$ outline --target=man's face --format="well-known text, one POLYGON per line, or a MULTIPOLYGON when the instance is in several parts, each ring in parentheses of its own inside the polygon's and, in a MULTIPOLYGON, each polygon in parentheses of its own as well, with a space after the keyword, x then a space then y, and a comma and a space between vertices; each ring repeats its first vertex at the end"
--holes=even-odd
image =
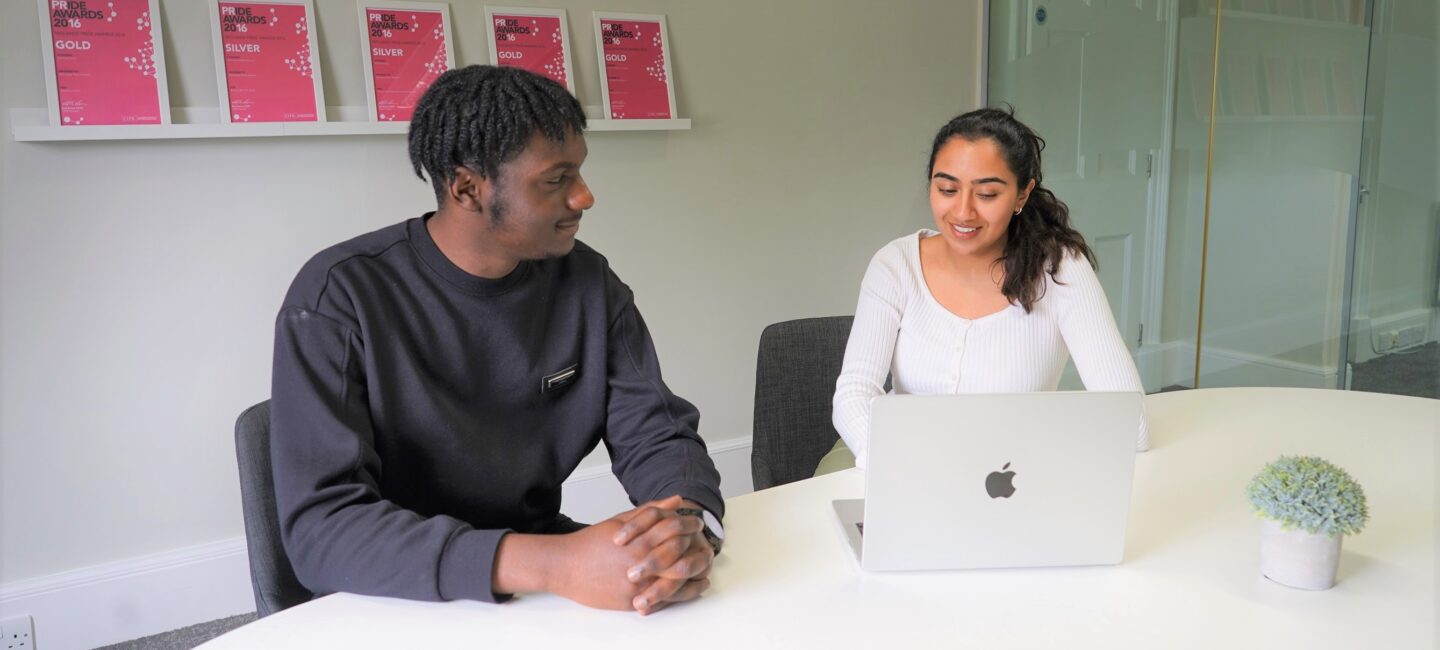
POLYGON ((572 250, 583 211, 593 206, 594 198, 580 174, 580 168, 589 153, 583 135, 571 133, 562 144, 550 140, 537 133, 518 157, 501 165, 496 178, 491 183, 492 193, 484 208, 489 214, 487 231, 490 242, 518 260, 538 260, 564 256, 572 250))

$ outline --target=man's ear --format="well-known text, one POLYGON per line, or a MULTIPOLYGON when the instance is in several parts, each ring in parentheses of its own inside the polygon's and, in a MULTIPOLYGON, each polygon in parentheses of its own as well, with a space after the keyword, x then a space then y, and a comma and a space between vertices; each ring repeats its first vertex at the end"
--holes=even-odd
POLYGON ((488 203, 493 186, 489 179, 470 169, 463 167, 456 167, 448 188, 447 201, 458 208, 470 212, 483 212, 484 208, 488 203))

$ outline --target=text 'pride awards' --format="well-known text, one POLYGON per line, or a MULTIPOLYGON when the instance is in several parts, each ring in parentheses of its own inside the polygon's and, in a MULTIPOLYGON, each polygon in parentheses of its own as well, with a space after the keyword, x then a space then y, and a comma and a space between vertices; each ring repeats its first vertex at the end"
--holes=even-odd
POLYGON ((603 55, 610 100, 610 119, 672 119, 669 97, 669 90, 661 23, 649 21, 625 21, 605 20, 600 22, 603 55))
POLYGON ((310 26, 305 7, 297 4, 237 3, 221 2, 219 6, 220 31, 231 122, 317 121, 317 110, 312 53, 310 47, 310 26))
POLYGON ((549 78, 568 87, 563 34, 560 17, 493 14, 491 27, 494 31, 497 65, 505 67, 517 67, 549 78))
POLYGON ((148 0, 50 0, 46 3, 53 50, 61 125, 104 125, 161 124, 162 119, 153 34, 148 0))
POLYGON ((443 15, 439 12, 366 8, 366 15, 377 115, 378 121, 407 121, 411 118, 415 104, 437 77, 448 69, 443 15))

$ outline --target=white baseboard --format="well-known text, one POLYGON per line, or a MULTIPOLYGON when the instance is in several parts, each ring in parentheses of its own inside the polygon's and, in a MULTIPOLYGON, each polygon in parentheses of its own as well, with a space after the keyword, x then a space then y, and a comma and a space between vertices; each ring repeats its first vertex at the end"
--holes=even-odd
MULTIPOLYGON (((1278 386, 1324 388, 1336 388, 1337 369, 1288 361, 1212 346, 1202 348, 1200 361, 1202 369, 1201 387, 1208 388, 1227 386, 1278 386)), ((1187 341, 1175 341, 1156 346, 1148 355, 1137 355, 1137 365, 1145 372, 1151 372, 1160 378, 1160 387, 1176 385, 1189 386, 1194 382, 1194 343, 1187 341)))
MULTIPOLYGON (((244 537, 239 537, 0 585, 0 618, 28 614, 34 619, 35 629, 34 650, 80 650, 121 642, 224 617, 255 611, 244 537)), ((563 512, 580 521, 597 522, 631 507, 627 496, 606 465, 578 470, 564 485, 563 512)), ((746 437, 709 444, 709 451, 722 477, 722 491, 726 499, 752 491, 750 464, 751 439, 746 437)))
POLYGON ((1421 343, 1427 343, 1440 337, 1440 309, 1428 308, 1419 308, 1372 319, 1362 316, 1354 318, 1354 325, 1351 333, 1352 347, 1355 353, 1354 363, 1362 363, 1400 350, 1383 350, 1383 344, 1380 338, 1382 332, 1413 327, 1425 328, 1421 343))
MULTIPOLYGON (((564 484, 561 511, 575 520, 587 523, 602 521, 618 513, 633 507, 619 482, 612 473, 608 465, 578 469, 564 484)), ((722 495, 727 499, 753 491, 750 457, 752 443, 749 437, 708 444, 709 453, 721 476, 722 495)))
POLYGON ((1202 368, 1201 387, 1207 388, 1241 386, 1282 386, 1312 388, 1336 388, 1338 379, 1338 369, 1282 360, 1219 348, 1208 347, 1202 350, 1202 368))
POLYGON ((35 629, 33 648, 37 650, 63 650, 93 648, 232 615, 255 611, 244 538, 241 537, 0 585, 0 616, 31 615, 35 629))
MULTIPOLYGON (((1160 344, 1149 344, 1143 345, 1135 351, 1134 358, 1141 381, 1147 392, 1154 392, 1177 383, 1166 369, 1173 367, 1176 362, 1172 360, 1178 355, 1177 349, 1184 347, 1179 341, 1160 344)), ((1185 349, 1193 350, 1193 346, 1185 349)))

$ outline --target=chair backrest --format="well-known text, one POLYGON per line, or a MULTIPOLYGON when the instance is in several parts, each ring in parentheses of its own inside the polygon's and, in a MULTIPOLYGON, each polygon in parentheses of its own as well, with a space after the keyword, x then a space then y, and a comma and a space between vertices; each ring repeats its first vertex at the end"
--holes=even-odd
POLYGON ((821 459, 840 437, 831 423, 832 401, 852 323, 852 315, 793 320, 772 324, 761 335, 757 363, 752 455, 752 478, 755 490, 759 490, 811 477, 821 459))
POLYGON ((309 600, 314 597, 298 580, 282 546, 271 467, 270 444, 270 404, 268 399, 245 410, 236 421, 235 436, 249 564, 258 617, 263 617, 309 600))

